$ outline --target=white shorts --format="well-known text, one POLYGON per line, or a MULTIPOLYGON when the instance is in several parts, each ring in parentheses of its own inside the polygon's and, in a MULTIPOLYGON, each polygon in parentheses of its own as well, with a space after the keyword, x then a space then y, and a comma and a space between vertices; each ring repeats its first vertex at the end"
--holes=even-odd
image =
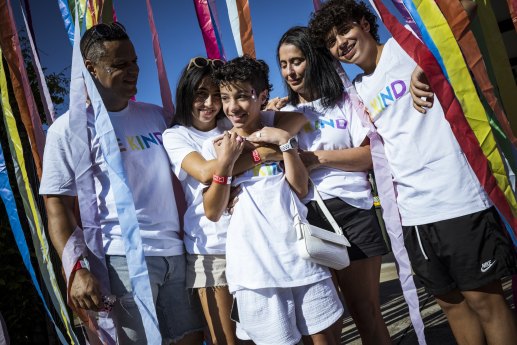
POLYGON ((247 335, 258 345, 266 344, 277 345, 285 344, 290 345, 298 343, 303 335, 312 335, 328 328, 340 318, 344 310, 331 278, 313 284, 291 288, 268 288, 252 290, 239 290, 235 292, 237 302, 240 325, 247 335))

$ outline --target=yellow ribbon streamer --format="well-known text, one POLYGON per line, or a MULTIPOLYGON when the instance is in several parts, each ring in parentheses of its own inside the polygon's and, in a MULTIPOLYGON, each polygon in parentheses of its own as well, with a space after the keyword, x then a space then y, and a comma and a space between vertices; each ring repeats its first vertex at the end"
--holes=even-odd
POLYGON ((1 100, 4 116, 4 120, 7 130, 7 135, 10 147, 13 153, 13 160, 18 166, 16 177, 22 199, 25 212, 31 232, 35 250, 39 250, 41 255, 37 255, 40 268, 44 277, 50 278, 51 288, 46 281, 47 289, 54 291, 53 292, 58 303, 60 315, 67 332, 73 344, 75 343, 71 334, 71 326, 66 307, 59 288, 49 253, 48 242, 45 234, 41 216, 37 208, 33 192, 28 178, 22 145, 14 116, 10 105, 8 91, 6 75, 2 59, 1 48, 0 50, 0 84, 1 100))
POLYGON ((509 180, 506 173, 501 155, 498 149, 484 108, 479 98, 468 69, 462 55, 461 51, 447 22, 440 11, 434 0, 412 0, 428 32, 439 51, 448 75, 450 83, 454 90, 456 97, 461 105, 467 120, 480 144, 482 150, 489 162, 499 187, 503 192, 512 210, 513 215, 517 217, 517 202, 510 186, 509 180))

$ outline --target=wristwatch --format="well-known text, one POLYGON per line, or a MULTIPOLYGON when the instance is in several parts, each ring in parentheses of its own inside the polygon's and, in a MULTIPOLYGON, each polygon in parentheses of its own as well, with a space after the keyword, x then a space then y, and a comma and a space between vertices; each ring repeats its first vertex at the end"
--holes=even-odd
POLYGON ((298 143, 296 137, 291 137, 287 142, 287 143, 280 145, 279 146, 280 151, 284 152, 289 150, 298 148, 298 143))

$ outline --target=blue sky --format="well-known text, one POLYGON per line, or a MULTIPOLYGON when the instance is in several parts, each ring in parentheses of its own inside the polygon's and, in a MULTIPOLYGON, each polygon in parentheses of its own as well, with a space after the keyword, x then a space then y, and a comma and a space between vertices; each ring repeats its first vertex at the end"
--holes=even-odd
MULTIPOLYGON (((181 71, 193 56, 206 56, 206 52, 196 16, 193 0, 152 0, 155 21, 160 40, 168 77, 173 94, 181 71)), ((313 9, 313 0, 250 0, 251 14, 257 57, 265 60, 270 65, 270 79, 274 87, 272 97, 286 95, 276 60, 276 46, 282 34, 291 27, 297 25, 306 25, 313 9)), ((137 100, 153 103, 161 104, 157 75, 152 49, 151 36, 147 16, 145 0, 113 0, 119 22, 124 24, 134 44, 139 59, 140 71, 137 100)), ((72 52, 60 14, 57 0, 31 0, 30 3, 36 40, 40 55, 42 66, 47 67, 49 72, 59 72, 70 66, 72 52)), ((228 18, 225 0, 216 1, 222 32, 222 38, 227 58, 230 59, 237 56, 228 18)), ((20 16, 19 1, 11 1, 19 29, 24 25, 20 16)), ((381 41, 385 41, 388 35, 383 25, 379 23, 380 29, 381 41)), ((357 75, 359 69, 348 66, 344 66, 351 76, 357 75)), ((387 1, 387 5, 392 9, 391 2, 387 1)), ((62 111, 66 110, 66 106, 59 109, 62 111)), ((69 68, 66 73, 70 73, 69 68)))

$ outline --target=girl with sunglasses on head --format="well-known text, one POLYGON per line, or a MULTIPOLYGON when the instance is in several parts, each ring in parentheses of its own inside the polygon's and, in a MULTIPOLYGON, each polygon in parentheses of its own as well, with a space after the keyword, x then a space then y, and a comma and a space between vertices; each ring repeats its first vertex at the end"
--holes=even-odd
MULTIPOLYGON (((181 182, 187 202, 187 208, 184 218, 184 241, 187 254, 187 288, 197 289, 209 328, 213 344, 236 344, 235 325, 230 319, 230 312, 232 304, 232 298, 228 290, 226 278, 226 262, 225 258, 226 232, 230 216, 227 211, 218 222, 212 222, 205 217, 202 201, 203 189, 212 181, 216 165, 216 160, 205 160, 201 154, 203 142, 208 138, 219 137, 233 126, 223 115, 219 88, 214 82, 211 75, 216 69, 225 63, 221 60, 198 57, 192 59, 183 71, 176 90, 176 111, 173 127, 166 130, 163 135, 163 141, 169 157, 173 171, 181 182)), ((274 148, 264 147, 255 147, 248 143, 246 149, 238 159, 233 171, 234 175, 252 168, 261 161, 278 160, 283 157, 274 148)), ((298 130, 305 121, 302 114, 286 114, 286 121, 298 123, 293 130, 298 130)), ((227 150, 226 141, 216 139, 217 150, 227 150)))
MULTIPOLYGON (((387 250, 374 210, 370 184, 367 178, 367 170, 373 168, 367 133, 347 98, 340 78, 327 51, 316 49, 310 42, 307 27, 293 27, 282 36, 277 47, 277 56, 288 94, 289 103, 283 110, 302 111, 310 122, 298 135, 300 156, 310 173, 311 178, 328 208, 352 245, 349 249, 351 263, 349 267, 336 272, 338 285, 344 296, 346 304, 356 324, 364 344, 390 344, 390 336, 381 315, 379 297, 379 285, 381 257, 387 250)), ((332 231, 332 226, 325 218, 313 195, 310 193, 302 200, 308 208, 307 220, 312 224, 332 231)))

